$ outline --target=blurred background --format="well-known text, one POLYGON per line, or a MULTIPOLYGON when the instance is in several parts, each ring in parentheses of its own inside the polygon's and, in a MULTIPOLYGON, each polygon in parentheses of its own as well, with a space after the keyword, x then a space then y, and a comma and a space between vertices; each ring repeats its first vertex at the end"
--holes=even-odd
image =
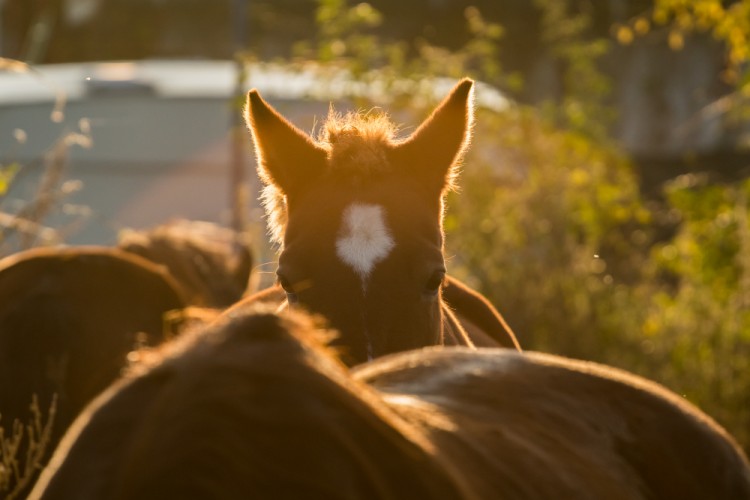
POLYGON ((750 1, 688 0, 381 0, 368 3, 323 0, 0 0, 0 249, 3 255, 32 246, 62 243, 113 244, 122 228, 150 226, 178 217, 215 221, 253 234, 261 262, 274 261, 258 202, 252 150, 240 114, 246 89, 255 87, 298 126, 309 131, 326 116, 329 101, 341 108, 388 108, 408 133, 459 77, 468 75, 480 81, 475 139, 462 174, 460 193, 451 194, 446 223, 449 270, 486 293, 508 320, 525 348, 609 363, 657 380, 709 412, 750 450, 750 57, 750 1))

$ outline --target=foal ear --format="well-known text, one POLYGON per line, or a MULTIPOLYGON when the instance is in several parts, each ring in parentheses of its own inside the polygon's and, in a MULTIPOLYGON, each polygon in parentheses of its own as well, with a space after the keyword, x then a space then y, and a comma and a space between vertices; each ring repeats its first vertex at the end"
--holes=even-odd
POLYGON ((416 174, 425 178, 426 182, 441 191, 452 185, 460 162, 469 144, 473 122, 473 81, 466 77, 454 87, 449 94, 431 114, 406 141, 397 146, 398 155, 404 155, 399 159, 414 169, 416 174))
POLYGON ((322 173, 327 165, 327 152, 315 144, 311 138, 288 121, 267 103, 262 98, 257 90, 253 89, 248 94, 245 116, 246 122, 252 134, 255 146, 259 173, 264 182, 274 184, 285 194, 289 195, 303 188, 305 184, 322 173))

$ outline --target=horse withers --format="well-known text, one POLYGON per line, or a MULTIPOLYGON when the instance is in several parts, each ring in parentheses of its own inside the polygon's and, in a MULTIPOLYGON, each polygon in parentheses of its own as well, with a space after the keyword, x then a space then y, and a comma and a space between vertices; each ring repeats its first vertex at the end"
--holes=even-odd
POLYGON ((533 353, 521 354, 508 349, 471 350, 465 347, 428 348, 384 357, 349 371, 326 344, 330 335, 301 313, 274 314, 257 309, 237 311, 202 329, 184 334, 158 351, 143 351, 128 374, 99 397, 73 425, 29 498, 34 499, 106 498, 111 499, 215 498, 468 499, 512 498, 522 500, 557 498, 632 500, 663 498, 689 500, 750 498, 750 465, 733 439, 705 414, 670 391, 638 377, 600 365, 533 353))
MULTIPOLYGON (((472 80, 462 80, 413 134, 402 140, 386 115, 377 113, 337 115, 331 112, 316 141, 298 129, 268 105, 256 90, 249 92, 246 117, 255 142, 259 173, 266 185, 263 195, 273 237, 280 246, 278 281, 285 294, 287 303, 323 315, 341 334, 339 341, 349 362, 359 362, 389 353, 431 345, 501 345, 518 348, 517 340, 494 308, 486 300, 446 274, 442 221, 445 193, 453 186, 461 159, 468 146, 473 119, 472 80), (454 312, 443 296, 443 290, 455 296, 455 302, 472 305, 454 312), (473 324, 474 339, 464 326, 473 324)), ((270 290, 249 300, 267 299, 276 292, 270 290)))

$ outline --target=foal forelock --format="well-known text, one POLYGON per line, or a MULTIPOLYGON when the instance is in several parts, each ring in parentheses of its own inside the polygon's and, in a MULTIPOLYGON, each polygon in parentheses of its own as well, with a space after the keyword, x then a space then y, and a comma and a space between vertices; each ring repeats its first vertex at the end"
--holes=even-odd
POLYGON ((328 161, 332 169, 338 172, 348 172, 354 175, 363 175, 386 171, 391 167, 387 157, 387 150, 394 145, 394 138, 397 130, 386 114, 380 113, 349 113, 345 115, 341 115, 331 112, 318 138, 319 144, 325 147, 328 151, 328 161))

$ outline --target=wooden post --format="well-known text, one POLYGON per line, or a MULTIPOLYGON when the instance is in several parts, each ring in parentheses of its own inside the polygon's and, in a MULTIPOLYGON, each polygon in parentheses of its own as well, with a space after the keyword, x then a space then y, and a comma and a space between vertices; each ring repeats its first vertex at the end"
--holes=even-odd
POLYGON ((245 97, 244 93, 246 77, 246 71, 245 64, 241 55, 247 44, 247 32, 246 28, 247 16, 247 0, 232 0, 233 31, 236 73, 235 84, 231 107, 230 164, 229 182, 231 218, 231 228, 239 232, 244 232, 246 228, 246 213, 248 209, 248 191, 246 169, 246 133, 242 116, 242 111, 245 97))

